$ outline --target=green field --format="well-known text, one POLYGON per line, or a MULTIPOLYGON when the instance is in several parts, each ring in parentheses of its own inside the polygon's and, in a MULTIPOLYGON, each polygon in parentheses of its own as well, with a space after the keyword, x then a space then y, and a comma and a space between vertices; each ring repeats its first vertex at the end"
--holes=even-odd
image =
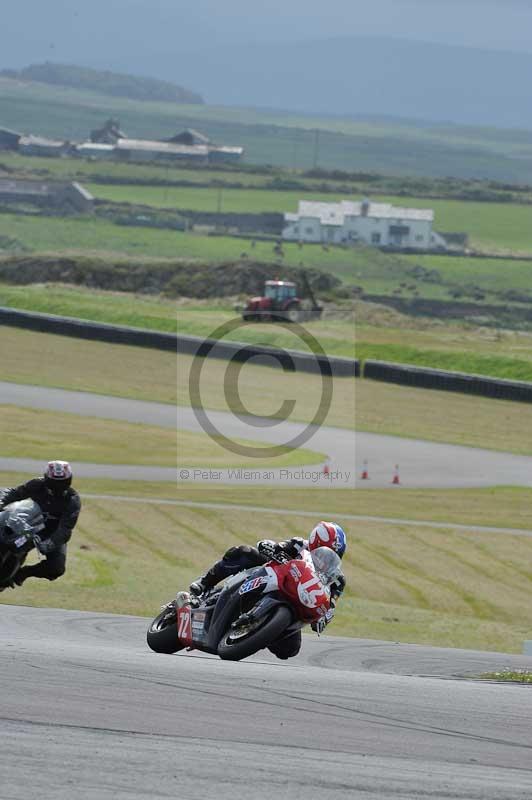
MULTIPOLYGON (((128 202, 163 208, 217 212, 257 213, 266 212, 296 212, 299 199, 332 202, 349 199, 349 193, 321 195, 318 191, 309 193, 253 189, 246 190, 226 188, 220 193, 219 188, 105 186, 98 184, 88 184, 87 188, 96 198, 121 203, 128 202)), ((519 252, 532 253, 532 206, 504 203, 481 203, 420 198, 413 196, 406 197, 372 195, 372 201, 419 208, 432 208, 435 213, 434 229, 442 231, 463 232, 469 234, 471 247, 486 251, 519 252)))
POLYGON ((469 178, 486 177, 494 180, 532 183, 532 169, 529 165, 532 148, 528 132, 435 125, 431 127, 401 122, 377 122, 309 116, 250 109, 140 102, 40 84, 24 84, 4 78, 0 80, 0 98, 4 125, 27 132, 81 141, 109 116, 119 116, 122 126, 131 137, 164 138, 184 127, 199 128, 217 142, 244 145, 247 163, 270 164, 307 169, 315 164, 315 130, 320 129, 319 165, 325 167, 403 175, 458 176, 469 178))
POLYGON ((222 189, 222 209, 224 189, 251 189, 309 194, 348 196, 400 196, 402 203, 408 197, 466 200, 470 202, 494 202, 524 204, 532 204, 532 187, 493 182, 485 179, 441 178, 388 175, 379 173, 329 171, 321 169, 307 171, 299 169, 245 164, 204 166, 190 164, 138 163, 70 157, 52 158, 22 155, 16 152, 2 151, 0 159, 0 174, 22 178, 72 180, 103 185, 122 185, 171 188, 199 188, 222 189))
POLYGON ((532 261, 480 258, 471 259, 428 255, 410 256, 389 254, 368 248, 323 247, 316 245, 283 244, 283 260, 276 260, 272 242, 256 241, 252 248, 251 239, 237 239, 225 236, 213 236, 137 227, 118 226, 96 217, 64 218, 0 214, 0 237, 5 237, 11 252, 20 249, 45 253, 72 252, 120 256, 144 256, 151 258, 193 259, 210 263, 241 260, 242 252, 255 261, 272 262, 272 270, 279 269, 282 265, 312 267, 331 273, 349 284, 359 285, 368 293, 389 294, 396 290, 407 298, 414 293, 404 285, 413 286, 420 296, 447 299, 455 288, 478 287, 489 295, 510 289, 532 291, 532 261), (428 278, 414 274, 416 265, 438 273, 428 278))

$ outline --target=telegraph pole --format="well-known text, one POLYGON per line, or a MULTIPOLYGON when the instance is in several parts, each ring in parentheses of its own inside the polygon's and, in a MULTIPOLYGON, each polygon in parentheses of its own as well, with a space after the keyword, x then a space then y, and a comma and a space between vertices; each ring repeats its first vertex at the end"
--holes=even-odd
POLYGON ((319 136, 320 132, 319 129, 314 129, 314 149, 313 164, 313 168, 316 169, 318 165, 319 159, 319 136))

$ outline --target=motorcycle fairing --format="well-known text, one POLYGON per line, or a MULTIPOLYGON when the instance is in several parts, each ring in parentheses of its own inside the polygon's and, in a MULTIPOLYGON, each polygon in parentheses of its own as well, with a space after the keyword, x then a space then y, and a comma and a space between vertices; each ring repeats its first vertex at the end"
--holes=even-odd
POLYGON ((177 621, 178 637, 183 644, 188 647, 193 647, 191 609, 190 604, 186 604, 176 609, 177 615, 177 621))
POLYGON ((267 583, 267 579, 263 576, 259 576, 248 579, 239 587, 239 596, 258 589, 262 586, 267 583))

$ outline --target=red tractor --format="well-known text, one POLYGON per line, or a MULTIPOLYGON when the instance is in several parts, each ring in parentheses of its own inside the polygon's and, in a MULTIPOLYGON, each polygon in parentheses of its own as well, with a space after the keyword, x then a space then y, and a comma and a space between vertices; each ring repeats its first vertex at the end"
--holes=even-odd
POLYGON ((320 319, 323 309, 316 301, 306 276, 302 276, 310 301, 310 305, 298 296, 296 284, 288 281, 270 280, 265 282, 264 296, 250 298, 242 310, 242 318, 247 321, 285 321, 296 323, 311 319, 320 319))

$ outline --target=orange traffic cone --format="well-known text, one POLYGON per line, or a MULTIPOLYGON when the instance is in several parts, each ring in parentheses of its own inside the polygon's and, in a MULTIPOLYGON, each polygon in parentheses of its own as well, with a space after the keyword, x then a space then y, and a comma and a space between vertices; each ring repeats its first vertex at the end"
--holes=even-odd
POLYGON ((391 483, 395 485, 400 485, 399 470, 399 465, 395 465, 395 469, 392 481, 391 483))
POLYGON ((365 465, 361 474, 361 479, 364 480, 369 480, 368 465, 368 461, 364 460, 363 464, 365 465))
POLYGON ((323 465, 323 475, 325 476, 329 476, 330 474, 330 468, 329 461, 325 461, 323 465))

